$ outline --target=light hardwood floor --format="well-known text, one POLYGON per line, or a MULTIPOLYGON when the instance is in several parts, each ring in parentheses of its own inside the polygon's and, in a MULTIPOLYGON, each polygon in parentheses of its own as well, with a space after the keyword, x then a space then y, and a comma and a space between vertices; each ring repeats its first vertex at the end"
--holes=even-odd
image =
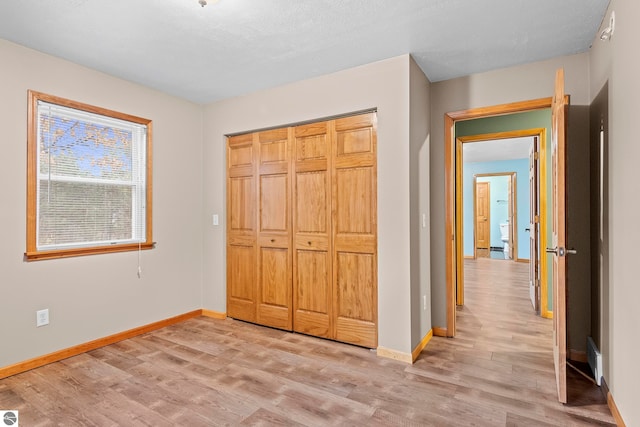
POLYGON ((551 323, 532 314, 528 300, 527 265, 506 261, 483 259, 466 262, 466 306, 458 312, 458 338, 452 339, 434 337, 414 365, 377 357, 374 351, 334 342, 280 331, 228 319, 197 318, 18 375, 0 381, 0 409, 18 409, 22 426, 114 426, 311 425, 385 426, 389 425, 480 426, 615 425, 598 388, 570 372, 570 404, 563 406, 556 401, 551 345, 551 323))

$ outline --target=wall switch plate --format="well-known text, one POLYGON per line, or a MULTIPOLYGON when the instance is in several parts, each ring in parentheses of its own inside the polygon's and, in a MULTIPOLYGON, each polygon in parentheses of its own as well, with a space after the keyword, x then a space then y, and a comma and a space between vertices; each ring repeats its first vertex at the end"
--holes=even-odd
POLYGON ((423 295, 423 310, 426 310, 427 308, 427 299, 426 295, 423 295))
POLYGON ((36 326, 39 327, 44 326, 49 324, 49 311, 48 309, 44 309, 42 310, 38 310, 36 313, 36 326))
POLYGON ((422 227, 425 228, 426 228, 427 224, 426 221, 426 215, 424 212, 422 215, 422 227))
POLYGON ((213 214, 212 218, 212 222, 214 226, 218 226, 219 224, 219 215, 217 214, 213 214))

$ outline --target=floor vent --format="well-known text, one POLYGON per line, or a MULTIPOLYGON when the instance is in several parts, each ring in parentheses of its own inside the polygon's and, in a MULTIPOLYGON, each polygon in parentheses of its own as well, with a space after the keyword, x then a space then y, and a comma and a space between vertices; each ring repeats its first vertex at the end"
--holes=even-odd
POLYGON ((602 371, 602 357, 592 338, 593 337, 587 337, 587 355, 588 363, 594 375, 595 380, 597 385, 599 386, 601 385, 602 371))

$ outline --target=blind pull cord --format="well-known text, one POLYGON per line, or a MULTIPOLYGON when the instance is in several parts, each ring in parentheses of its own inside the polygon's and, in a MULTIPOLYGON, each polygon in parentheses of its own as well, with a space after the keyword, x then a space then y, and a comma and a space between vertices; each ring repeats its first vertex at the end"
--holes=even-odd
POLYGON ((138 258, 137 277, 140 279, 142 275, 141 260, 141 242, 139 239, 138 258))

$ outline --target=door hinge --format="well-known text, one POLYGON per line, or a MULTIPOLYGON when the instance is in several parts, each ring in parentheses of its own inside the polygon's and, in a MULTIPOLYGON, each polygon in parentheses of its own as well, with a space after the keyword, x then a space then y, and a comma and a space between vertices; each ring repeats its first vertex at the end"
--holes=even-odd
POLYGON ((539 223, 540 219, 538 215, 535 215, 534 218, 534 223, 537 223, 535 224, 539 223))
POLYGON ((537 152, 534 152, 533 156, 534 158, 534 160, 539 160, 539 152, 535 151, 537 152))

